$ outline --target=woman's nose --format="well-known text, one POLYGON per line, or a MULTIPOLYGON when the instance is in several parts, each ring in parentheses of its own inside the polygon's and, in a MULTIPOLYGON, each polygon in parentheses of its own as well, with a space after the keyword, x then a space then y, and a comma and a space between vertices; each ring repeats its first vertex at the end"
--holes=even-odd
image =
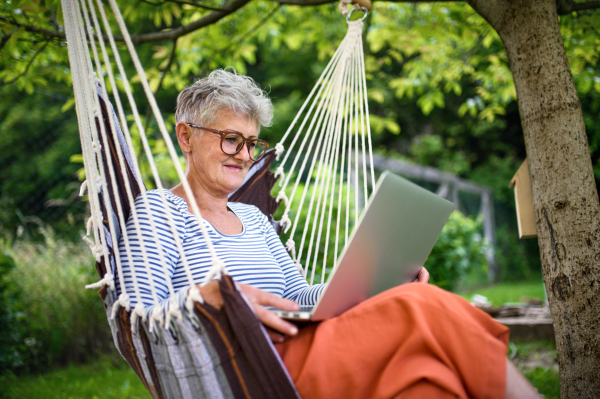
POLYGON ((249 150, 248 150, 247 146, 244 146, 244 148, 236 154, 233 156, 238 160, 244 162, 246 162, 250 160, 249 150))

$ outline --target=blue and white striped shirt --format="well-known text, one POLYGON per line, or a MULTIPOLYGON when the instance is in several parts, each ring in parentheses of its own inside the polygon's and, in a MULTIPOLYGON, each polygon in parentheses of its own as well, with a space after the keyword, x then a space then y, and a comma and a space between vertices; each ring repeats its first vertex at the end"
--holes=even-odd
MULTIPOLYGON (((212 265, 210 254, 195 216, 188 211, 187 202, 165 189, 164 193, 176 228, 173 232, 169 225, 167 215, 158 190, 152 190, 138 196, 134 205, 137 212, 142 234, 141 240, 138 234, 131 216, 126 226, 131 250, 133 265, 129 261, 123 236, 119 242, 119 249, 125 289, 130 298, 132 308, 138 302, 132 278, 132 267, 135 271, 143 305, 150 306, 154 304, 149 281, 149 274, 142 257, 141 245, 145 245, 150 271, 160 304, 169 298, 167 281, 172 280, 174 294, 180 294, 190 286, 183 264, 176 246, 175 235, 179 237, 184 252, 187 258, 195 284, 201 283, 212 265), (152 233, 149 217, 153 218, 156 232, 164 255, 165 267, 161 266, 161 259, 158 246, 152 233), (142 196, 146 194, 150 208, 149 213, 144 204, 142 196)), ((236 214, 243 224, 243 232, 236 235, 225 235, 216 230, 207 220, 203 221, 218 256, 225 264, 227 272, 238 282, 251 285, 284 298, 293 300, 303 305, 315 304, 325 285, 309 285, 300 273, 282 244, 268 219, 257 207, 241 203, 228 203, 228 207, 236 214)), ((121 294, 121 285, 117 278, 117 293, 121 294)))

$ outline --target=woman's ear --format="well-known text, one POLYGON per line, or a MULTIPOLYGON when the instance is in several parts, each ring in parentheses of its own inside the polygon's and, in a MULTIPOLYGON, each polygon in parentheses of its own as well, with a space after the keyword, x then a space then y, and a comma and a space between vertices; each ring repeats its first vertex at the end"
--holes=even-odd
POLYGON ((176 126, 176 133, 179 145, 183 153, 187 154, 191 152, 191 140, 193 132, 192 132, 190 127, 186 123, 182 122, 178 122, 176 126))

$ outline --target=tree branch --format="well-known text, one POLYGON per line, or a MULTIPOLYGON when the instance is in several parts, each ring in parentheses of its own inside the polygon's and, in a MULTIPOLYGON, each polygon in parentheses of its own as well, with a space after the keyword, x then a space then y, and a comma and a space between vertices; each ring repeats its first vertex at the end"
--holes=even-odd
POLYGON ((600 1, 578 2, 573 1, 575 0, 557 0, 557 10, 559 15, 563 15, 578 11, 596 9, 600 8, 600 1))
MULTIPOLYGON (((248 3, 251 0, 232 0, 220 9, 215 9, 209 14, 189 24, 172 29, 142 34, 134 34, 130 36, 134 44, 141 44, 160 41, 173 41, 180 37, 199 29, 217 22, 228 15, 236 11, 248 3)), ((4 22, 13 26, 21 28, 29 32, 39 34, 47 38, 66 39, 66 34, 62 31, 54 31, 37 27, 37 26, 21 23, 13 19, 0 16, 0 21, 4 22)), ((271 0, 282 5, 314 6, 319 5, 337 2, 339 0, 271 0)), ((391 2, 410 2, 414 3, 431 2, 431 0, 380 0, 391 2)), ((209 8, 196 2, 191 3, 187 3, 182 0, 165 0, 172 2, 183 4, 190 4, 198 7, 209 8)), ((123 35, 113 35, 116 42, 124 42, 123 35)), ((441 2, 453 2, 457 0, 438 0, 441 2)), ((103 40, 108 42, 108 37, 103 34, 103 40)), ((600 3, 597 1, 589 3, 600 3)), ((156 3, 149 3, 155 5, 159 5, 156 3)), ((570 1, 568 0, 558 0, 561 1, 570 1)))
MULTIPOLYGON (((132 42, 135 44, 140 44, 152 42, 169 40, 172 41, 182 36, 199 29, 212 24, 216 22, 247 4, 251 0, 230 0, 221 11, 214 11, 207 15, 192 23, 168 30, 143 34, 131 35, 132 42)), ((0 20, 13 26, 22 28, 30 32, 40 34, 50 38, 66 39, 65 32, 52 31, 31 25, 23 24, 15 20, 0 16, 0 20)), ((123 35, 113 35, 116 42, 124 42, 123 35)), ((103 40, 108 42, 108 37, 103 34, 103 40)))
POLYGON ((37 26, 23 24, 13 19, 7 18, 0 15, 0 21, 1 21, 18 28, 22 28, 28 32, 37 33, 42 35, 48 38, 52 38, 65 39, 66 37, 64 32, 53 31, 36 27, 37 26))
POLYGON ((154 3, 150 1, 146 0, 139 0, 150 5, 155 6, 160 6, 168 2, 184 5, 189 5, 208 10, 217 11, 223 11, 227 12, 228 10, 220 8, 209 6, 194 2, 190 2, 178 0, 165 0, 164 2, 154 3))
POLYGON ((8 81, 0 82, 0 87, 8 85, 15 83, 18 79, 27 74, 28 71, 36 57, 44 50, 47 45, 48 45, 49 41, 46 42, 36 51, 28 62, 24 71, 12 79, 8 81))
MULTIPOLYGON (((283 5, 313 6, 331 3, 337 3, 338 0, 270 0, 276 2, 277 2, 283 5)), ((377 0, 380 1, 392 2, 401 3, 429 3, 434 2, 431 0, 377 0)), ((437 2, 456 2, 461 0, 437 0, 437 2)))

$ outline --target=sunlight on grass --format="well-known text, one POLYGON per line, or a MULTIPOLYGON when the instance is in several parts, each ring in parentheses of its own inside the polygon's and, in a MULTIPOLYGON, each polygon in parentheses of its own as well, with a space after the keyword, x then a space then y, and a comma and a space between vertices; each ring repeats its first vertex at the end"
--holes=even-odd
POLYGON ((4 377, 0 379, 1 390, 5 393, 1 396, 13 399, 59 398, 70 399, 149 399, 150 397, 145 388, 134 372, 122 359, 104 357, 88 365, 72 366, 64 369, 56 370, 42 375, 19 377, 4 377))
POLYGON ((545 300, 545 291, 543 283, 540 281, 535 282, 526 282, 504 283, 497 284, 493 286, 476 289, 458 293, 462 297, 470 301, 475 293, 489 298, 487 299, 492 302, 494 306, 500 306, 508 302, 520 302, 524 297, 545 300))

